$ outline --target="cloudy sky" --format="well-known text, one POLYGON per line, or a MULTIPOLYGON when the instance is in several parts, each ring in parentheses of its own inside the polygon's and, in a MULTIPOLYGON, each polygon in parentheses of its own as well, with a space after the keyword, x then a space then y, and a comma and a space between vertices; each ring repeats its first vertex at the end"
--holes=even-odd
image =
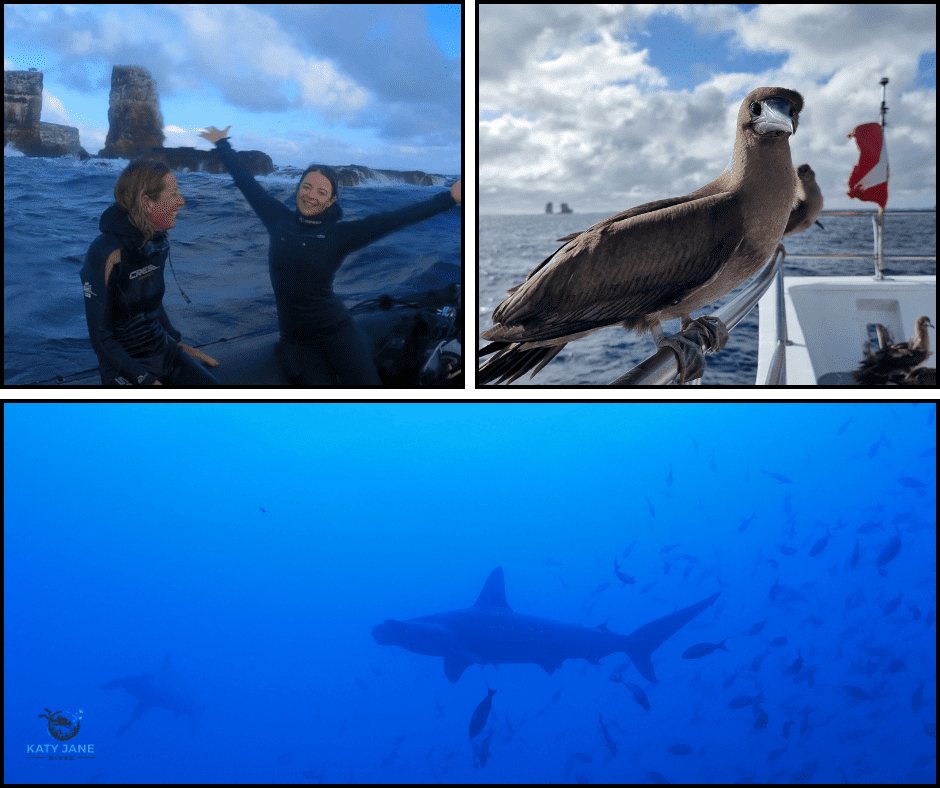
POLYGON ((935 207, 936 177, 936 137, 935 6, 857 5, 683 6, 487 5, 480 6, 479 50, 480 213, 542 213, 547 202, 569 202, 576 212, 617 211, 653 200, 686 194, 714 179, 729 164, 739 103, 750 90, 762 86, 784 86, 802 92, 806 103, 791 147, 795 164, 811 163, 829 208, 872 208, 845 196, 847 178, 857 158, 857 147, 845 135, 857 124, 878 121, 881 76, 889 77, 887 142, 891 171, 889 208, 935 207))
POLYGON ((212 147, 197 135, 203 126, 231 127, 231 142, 236 149, 259 149, 269 154, 277 165, 307 166, 313 160, 334 164, 361 164, 377 168, 456 174, 461 173, 461 14, 460 5, 80 5, 5 5, 4 70, 26 70, 31 67, 44 71, 43 121, 79 127, 82 146, 95 155, 105 142, 112 65, 146 66, 157 82, 168 146, 212 147))

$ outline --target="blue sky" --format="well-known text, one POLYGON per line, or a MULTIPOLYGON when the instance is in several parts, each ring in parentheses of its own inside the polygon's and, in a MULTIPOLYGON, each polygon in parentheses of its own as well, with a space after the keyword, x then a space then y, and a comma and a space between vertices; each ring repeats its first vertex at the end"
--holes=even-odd
POLYGON ((313 159, 335 164, 362 164, 375 168, 458 174, 461 168, 461 14, 459 5, 234 5, 228 6, 172 5, 5 5, 4 70, 26 70, 31 67, 44 71, 43 121, 78 127, 83 148, 94 155, 103 147, 108 129, 107 116, 112 65, 146 66, 157 82, 168 146, 212 147, 197 135, 204 126, 231 127, 233 148, 268 152, 275 164, 304 167, 313 159))
POLYGON ((878 121, 881 76, 889 77, 887 146, 891 169, 889 208, 927 208, 935 206, 936 113, 935 10, 932 6, 732 5, 633 6, 589 5, 482 5, 480 13, 480 155, 480 210, 482 214, 542 213, 546 202, 568 202, 578 212, 619 210, 646 202, 686 194, 714 179, 729 163, 734 136, 734 122, 742 97, 758 86, 785 86, 799 91, 806 99, 799 130, 790 143, 795 164, 810 162, 829 209, 861 207, 846 196, 846 183, 858 150, 846 136, 857 124, 878 121))

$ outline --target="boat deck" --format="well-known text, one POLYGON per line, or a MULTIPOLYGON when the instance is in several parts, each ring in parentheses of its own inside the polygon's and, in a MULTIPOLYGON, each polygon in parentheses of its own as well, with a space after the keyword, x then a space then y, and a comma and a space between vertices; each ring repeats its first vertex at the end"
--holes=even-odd
MULTIPOLYGON (((864 348, 872 342, 874 324, 881 324, 889 330, 894 342, 901 342, 913 336, 915 322, 919 316, 927 314, 936 325, 936 277, 930 275, 918 276, 893 276, 877 281, 872 276, 822 277, 783 277, 788 341, 786 348, 786 385, 856 385, 852 375, 864 358, 864 348)), ((773 287, 761 297, 759 304, 760 341, 758 358, 757 381, 765 378, 774 350, 775 325, 777 318, 777 298, 773 287)), ((935 329, 929 338, 935 348, 935 329)))

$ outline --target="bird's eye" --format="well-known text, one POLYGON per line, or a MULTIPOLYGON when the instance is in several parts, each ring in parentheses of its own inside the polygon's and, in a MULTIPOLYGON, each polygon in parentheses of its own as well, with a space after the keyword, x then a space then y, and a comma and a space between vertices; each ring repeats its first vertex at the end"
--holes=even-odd
POLYGON ((751 113, 755 115, 761 115, 761 105, 757 102, 752 102, 750 109, 751 113))

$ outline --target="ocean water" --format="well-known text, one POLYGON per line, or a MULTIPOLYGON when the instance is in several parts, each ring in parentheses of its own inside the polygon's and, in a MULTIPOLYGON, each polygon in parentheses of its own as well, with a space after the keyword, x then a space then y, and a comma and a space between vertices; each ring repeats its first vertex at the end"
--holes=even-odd
MULTIPOLYGON (((506 290, 523 282, 530 271, 561 246, 555 239, 573 232, 585 230, 612 214, 576 214, 481 216, 479 234, 479 331, 492 327, 492 312, 506 296, 506 290)), ((570 344, 530 381, 528 373, 512 385, 607 385, 656 352, 652 338, 609 326, 570 344)), ((784 240, 789 255, 872 253, 873 239, 870 216, 821 216, 825 230, 815 227, 784 240)), ((757 368, 758 346, 758 308, 754 309, 736 326, 722 352, 706 358, 706 371, 703 383, 710 385, 753 385, 757 368)), ((892 215, 889 210, 885 218, 884 241, 885 255, 936 255, 936 217, 934 212, 912 215, 892 215)), ((869 260, 792 260, 787 258, 785 276, 868 275, 875 269, 869 260)), ((886 271, 906 275, 936 273, 935 261, 904 262, 886 264, 886 271)), ((666 334, 680 330, 678 319, 663 326, 666 334)), ((734 298, 734 292, 714 303, 716 307, 734 298)), ((479 340, 479 348, 487 343, 479 340)))
MULTIPOLYGON (((97 237, 100 214, 113 202, 113 186, 127 161, 31 158, 6 153, 4 158, 5 384, 30 383, 99 366, 88 337, 79 272, 90 243, 97 237)), ((268 234, 228 174, 175 173, 186 203, 171 234, 171 261, 181 286, 193 303, 186 304, 171 271, 167 270, 164 304, 172 322, 190 345, 277 329, 276 307, 268 271, 268 234)), ((404 280, 440 261, 461 265, 461 210, 453 210, 405 228, 349 256, 335 277, 335 290, 348 304, 384 294, 404 280)), ((428 199, 448 186, 423 187, 384 183, 340 189, 340 201, 347 219, 356 219, 428 199)), ((303 169, 283 167, 257 180, 275 197, 294 207, 293 196, 303 169)))
POLYGON ((528 404, 443 406, 423 404, 11 404, 5 406, 4 626, 4 774, 6 783, 262 782, 283 783, 936 783, 936 408, 934 404, 528 404), (502 568, 506 606, 477 627, 468 614, 496 567, 502 568), (156 467, 114 462, 118 444, 155 448, 156 467), (481 665, 498 644, 519 661, 481 665), (626 651, 591 654, 586 644, 600 638, 626 651), (456 683, 445 676, 444 650, 463 671, 456 683), (77 734, 63 743, 50 735, 49 715, 64 720, 52 728, 77 734), (138 697, 160 700, 154 705, 133 721, 138 697), (380 644, 395 623, 404 622, 398 643, 380 644), (676 625, 676 612, 697 605, 697 614, 676 625), (99 439, 117 423, 124 441, 99 439), (171 448, 172 471, 165 472, 159 451, 171 448))

